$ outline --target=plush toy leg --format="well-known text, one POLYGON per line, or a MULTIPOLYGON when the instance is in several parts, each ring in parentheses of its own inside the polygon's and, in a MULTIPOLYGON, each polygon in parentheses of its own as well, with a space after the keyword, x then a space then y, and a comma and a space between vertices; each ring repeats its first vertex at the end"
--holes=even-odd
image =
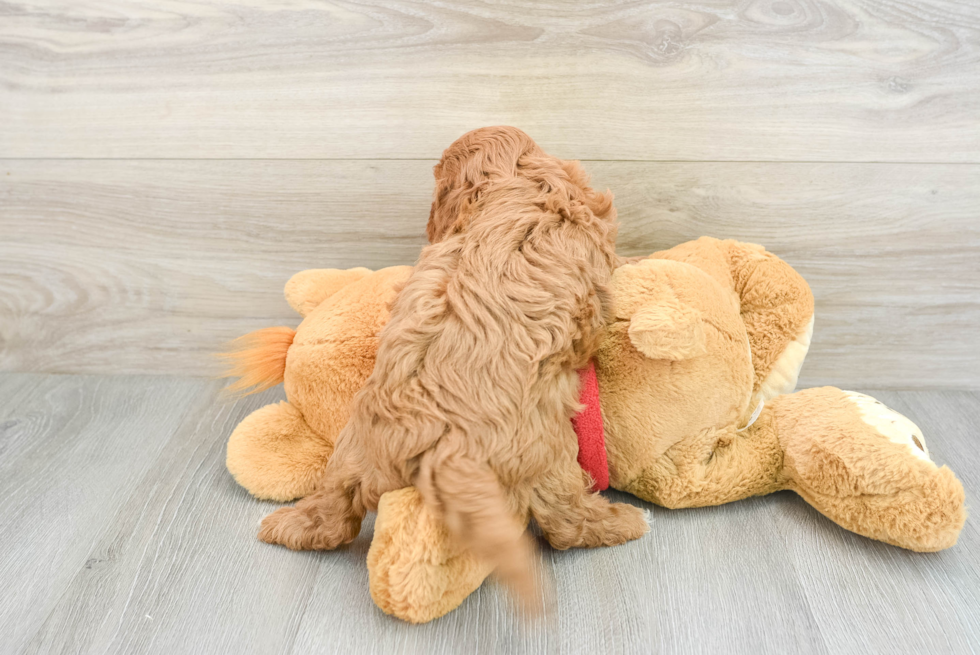
POLYGON ((325 468, 333 451, 333 444, 313 431, 296 408, 286 401, 262 407, 250 414, 235 429, 228 441, 226 465, 237 481, 257 498, 279 501, 289 501, 312 493, 325 468))
POLYGON ((845 528, 865 536, 915 551, 937 551, 954 545, 965 520, 963 487, 949 468, 936 466, 929 458, 921 432, 912 422, 870 397, 825 386, 779 397, 773 400, 780 441, 785 445, 784 473, 787 487, 796 491, 819 511, 845 528))
POLYGON ((424 623, 442 616, 459 606, 466 597, 478 588, 491 572, 492 567, 459 547, 439 520, 428 512, 418 491, 413 486, 384 494, 380 499, 372 544, 368 554, 368 564, 371 596, 384 612, 413 623, 424 623))

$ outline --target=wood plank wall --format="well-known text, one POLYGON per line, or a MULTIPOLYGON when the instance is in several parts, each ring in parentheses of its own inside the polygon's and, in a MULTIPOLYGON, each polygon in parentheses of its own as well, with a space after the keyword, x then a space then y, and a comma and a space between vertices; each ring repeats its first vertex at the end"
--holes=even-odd
POLYGON ((301 268, 412 263, 419 250, 431 192, 431 166, 445 146, 468 128, 501 123, 520 126, 556 155, 584 160, 596 183, 614 190, 622 221, 620 251, 640 255, 704 234, 758 241, 789 261, 808 278, 818 300, 815 338, 801 383, 880 388, 980 387, 980 4, 967 0, 728 0, 617 2, 344 2, 239 0, 85 2, 56 0, 7 6, 0 16, 0 370, 211 375, 216 369, 208 355, 234 336, 265 325, 297 322, 280 295, 286 278, 301 268))

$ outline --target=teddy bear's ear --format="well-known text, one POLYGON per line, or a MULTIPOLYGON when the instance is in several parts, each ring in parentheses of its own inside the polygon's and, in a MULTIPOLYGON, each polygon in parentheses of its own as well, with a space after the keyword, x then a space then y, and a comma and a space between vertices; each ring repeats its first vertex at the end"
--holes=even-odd
POLYGON ((642 306, 631 318, 628 332, 630 340, 636 349, 651 359, 682 360, 699 356, 707 353, 703 322, 699 313, 692 308, 679 303, 666 302, 642 306))
POLYGON ((310 269, 294 274, 287 283, 285 289, 285 297, 291 307, 304 317, 324 301, 344 287, 355 282, 372 273, 369 269, 362 267, 343 270, 339 269, 310 269))

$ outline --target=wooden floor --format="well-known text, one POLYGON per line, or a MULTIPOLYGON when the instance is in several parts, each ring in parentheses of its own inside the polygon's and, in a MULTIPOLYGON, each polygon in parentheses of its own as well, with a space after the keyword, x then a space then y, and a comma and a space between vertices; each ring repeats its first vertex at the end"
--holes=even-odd
MULTIPOLYGON (((383 615, 369 598, 365 560, 372 532, 370 519, 351 547, 330 553, 296 553, 256 541, 257 521, 275 506, 250 498, 224 469, 224 445, 234 425, 253 409, 278 397, 278 389, 232 403, 219 397, 220 383, 191 378, 7 374, 0 376, 0 570, 0 650, 4 653, 530 653, 968 653, 980 650, 980 530, 969 520, 957 546, 939 554, 916 554, 868 540, 838 528, 789 492, 713 508, 673 511, 650 506, 622 493, 612 496, 651 508, 652 531, 639 541, 609 549, 556 552, 543 545, 545 561, 557 587, 557 611, 550 623, 527 624, 514 615, 500 589, 488 582, 452 614, 425 626, 413 626, 383 615)), ((977 392, 873 392, 875 396, 920 423, 936 461, 953 465, 967 488, 968 503, 975 504, 980 492, 980 456, 976 444, 980 397, 977 392)))

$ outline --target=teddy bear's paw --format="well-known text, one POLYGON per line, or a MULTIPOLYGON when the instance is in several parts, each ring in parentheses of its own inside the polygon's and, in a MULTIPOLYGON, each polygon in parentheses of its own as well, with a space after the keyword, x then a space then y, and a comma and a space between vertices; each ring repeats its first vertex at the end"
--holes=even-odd
POLYGON ((863 394, 851 391, 844 391, 845 396, 857 407, 860 412, 862 420, 890 442, 905 446, 911 454, 920 459, 931 462, 924 435, 918 426, 903 415, 893 410, 874 398, 863 394))
POLYGON ((461 546, 450 534, 443 521, 426 506, 420 494, 413 486, 385 493, 380 499, 373 538, 367 559, 372 598, 384 612, 414 623, 431 621, 459 606, 467 596, 477 589, 492 570, 492 565, 461 546))
POLYGON ((308 512, 296 507, 284 507, 263 518, 258 537, 262 542, 281 545, 293 550, 331 550, 352 541, 359 532, 360 521, 343 520, 329 523, 318 520, 308 512))

